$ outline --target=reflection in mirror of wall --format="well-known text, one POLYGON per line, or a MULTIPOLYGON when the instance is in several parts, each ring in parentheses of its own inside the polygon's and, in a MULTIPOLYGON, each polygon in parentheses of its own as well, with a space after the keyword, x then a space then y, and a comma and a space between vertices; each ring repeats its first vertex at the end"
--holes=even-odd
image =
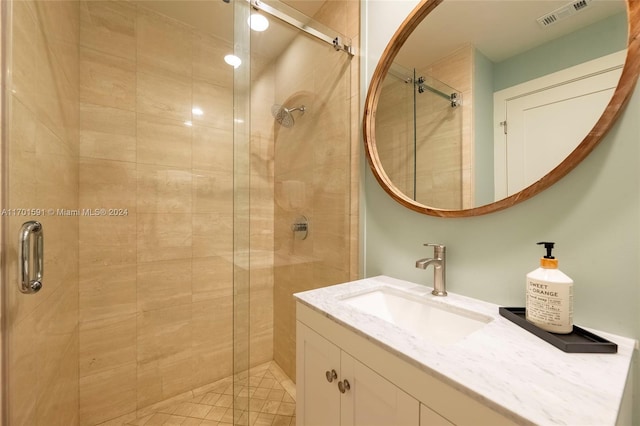
MULTIPOLYGON (((581 2, 551 1, 461 1, 445 0, 431 11, 398 49, 392 65, 384 75, 375 112, 375 147, 383 171, 393 187, 407 198, 428 209, 468 210, 494 203, 515 194, 544 177, 579 145, 601 116, 615 90, 624 60, 624 54, 615 55, 616 64, 607 63, 605 69, 615 68, 612 82, 606 87, 586 90, 585 96, 572 94, 547 102, 565 106, 565 110, 542 111, 538 106, 524 108, 523 119, 530 121, 537 117, 536 129, 542 127, 554 134, 546 117, 562 111, 576 111, 588 104, 591 120, 570 118, 563 123, 579 122, 583 127, 574 129, 566 147, 552 166, 531 166, 524 162, 514 168, 540 169, 534 177, 507 193, 500 188, 508 175, 506 162, 507 148, 516 145, 516 134, 528 143, 519 151, 514 149, 510 155, 533 157, 556 149, 556 145, 539 145, 540 133, 523 131, 509 133, 509 144, 504 146, 506 118, 494 116, 494 94, 525 87, 518 96, 526 94, 531 81, 543 84, 556 74, 570 81, 582 79, 584 75, 569 74, 570 70, 579 70, 579 65, 626 49, 627 20, 624 0, 590 0, 581 2), (450 101, 431 92, 425 97, 417 77, 422 77, 447 94, 457 93, 464 100, 452 109, 450 101), (580 101, 565 102, 568 98, 580 101)), ((587 76, 605 71, 588 68, 587 76)), ((563 83, 552 79, 554 87, 563 83)))

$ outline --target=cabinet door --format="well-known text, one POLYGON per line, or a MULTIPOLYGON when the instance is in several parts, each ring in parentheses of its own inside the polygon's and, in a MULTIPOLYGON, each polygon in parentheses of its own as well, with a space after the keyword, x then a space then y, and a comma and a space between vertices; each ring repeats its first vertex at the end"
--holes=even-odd
POLYGON ((343 351, 341 357, 341 381, 347 380, 350 388, 342 394, 341 407, 341 426, 417 426, 419 422, 419 402, 373 371, 343 351))
POLYGON ((420 403, 420 426, 454 426, 454 424, 450 422, 445 418, 440 415, 425 405, 420 403))
POLYGON ((300 322, 297 322, 296 360, 297 364, 296 380, 297 406, 296 420, 297 426, 338 426, 340 422, 340 394, 337 384, 340 379, 340 349, 300 322), (336 378, 330 377, 333 369, 336 373, 336 378), (329 380, 326 373, 330 373, 329 380))

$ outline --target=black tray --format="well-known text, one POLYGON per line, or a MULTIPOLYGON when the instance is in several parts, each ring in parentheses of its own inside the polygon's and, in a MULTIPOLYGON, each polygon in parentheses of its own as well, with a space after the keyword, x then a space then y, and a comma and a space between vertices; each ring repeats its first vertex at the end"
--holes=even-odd
POLYGON ((526 310, 524 307, 499 307, 499 312, 502 316, 565 352, 572 353, 617 353, 617 344, 609 341, 586 330, 574 325, 572 333, 566 334, 555 334, 541 329, 535 325, 527 321, 525 316, 526 310))

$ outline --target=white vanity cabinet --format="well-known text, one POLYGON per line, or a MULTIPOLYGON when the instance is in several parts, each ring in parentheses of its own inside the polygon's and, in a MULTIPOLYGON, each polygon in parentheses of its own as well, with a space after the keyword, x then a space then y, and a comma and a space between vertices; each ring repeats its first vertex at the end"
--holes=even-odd
POLYGON ((454 424, 450 422, 446 419, 425 405, 420 403, 420 426, 454 426, 454 424))
POLYGON ((417 426, 419 422, 420 405, 418 401, 302 323, 297 321, 297 425, 339 426, 417 426))
POLYGON ((341 414, 341 426, 386 426, 390 425, 405 426, 417 425, 419 418, 419 402, 396 386, 351 356, 345 352, 341 352, 341 365, 342 375, 350 384, 350 389, 344 392, 341 414))
POLYGON ((341 352, 339 348, 300 322, 297 322, 296 330, 296 418, 297 426, 303 425, 310 426, 339 425, 341 416, 341 396, 336 382, 342 380, 341 373, 341 352))
POLYGON ((631 425, 631 362, 636 341, 596 330, 591 331, 617 344, 617 353, 565 353, 501 316, 497 305, 449 292, 447 297, 436 297, 424 286, 384 276, 378 276, 295 294, 298 329, 297 364, 297 425, 318 424, 324 426, 348 425, 495 426, 521 424, 570 424, 631 425), (441 339, 429 325, 442 324, 453 334, 462 326, 451 318, 427 319, 415 314, 415 301, 450 312, 474 313, 485 320, 481 326, 454 341, 441 339), (346 379, 351 388, 340 394, 337 384, 346 379), (400 311, 385 303, 405 303, 397 298, 409 300, 400 311), (325 372, 336 370, 336 378, 328 383, 325 372), (390 294, 398 297, 376 299, 390 294))
POLYGON ((514 421, 510 420, 431 376, 405 362, 386 350, 301 303, 297 303, 296 383, 297 391, 297 426, 417 426, 480 425, 514 425, 514 421), (344 380, 350 383, 347 390, 344 380))

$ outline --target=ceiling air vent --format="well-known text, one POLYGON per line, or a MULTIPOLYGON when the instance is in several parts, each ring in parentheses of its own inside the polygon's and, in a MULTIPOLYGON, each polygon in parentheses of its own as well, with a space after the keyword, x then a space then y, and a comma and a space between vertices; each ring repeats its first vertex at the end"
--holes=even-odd
POLYGON ((555 10, 538 18, 537 17, 537 21, 542 27, 546 27, 575 14, 583 10, 589 6, 592 0, 577 0, 555 10))

